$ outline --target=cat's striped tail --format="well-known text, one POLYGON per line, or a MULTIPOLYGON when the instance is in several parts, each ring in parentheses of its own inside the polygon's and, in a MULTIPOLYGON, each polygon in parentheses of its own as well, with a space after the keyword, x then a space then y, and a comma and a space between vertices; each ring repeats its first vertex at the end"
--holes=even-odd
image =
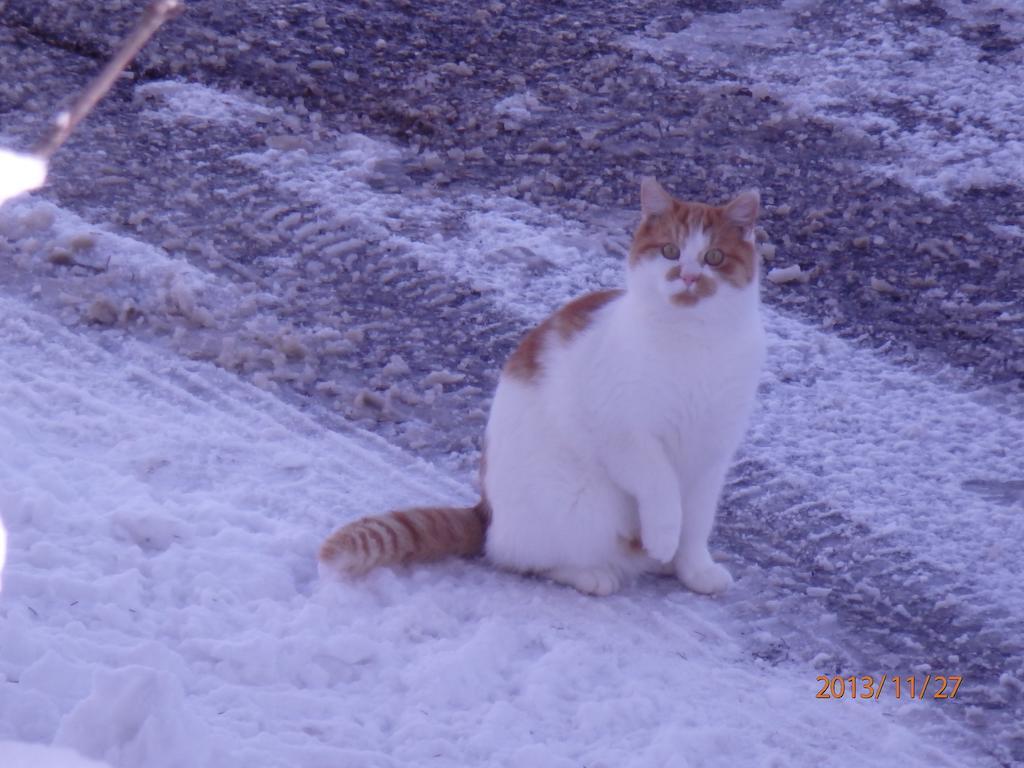
POLYGON ((474 556, 482 553, 485 535, 490 515, 486 503, 482 501, 474 507, 464 508, 423 507, 391 512, 358 520, 339 528, 324 541, 319 552, 320 562, 351 576, 361 575, 378 566, 406 564, 440 559, 449 556, 474 556))

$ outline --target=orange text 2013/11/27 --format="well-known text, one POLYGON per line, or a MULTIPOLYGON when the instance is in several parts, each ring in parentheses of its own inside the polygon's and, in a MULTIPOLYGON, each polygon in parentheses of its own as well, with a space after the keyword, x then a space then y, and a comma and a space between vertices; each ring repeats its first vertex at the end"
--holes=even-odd
POLYGON ((962 675, 936 675, 928 674, 921 676, 910 675, 904 676, 885 674, 879 675, 851 675, 847 676, 835 675, 818 675, 816 679, 820 686, 815 698, 824 699, 868 699, 879 700, 883 694, 900 699, 955 699, 962 681, 962 675))

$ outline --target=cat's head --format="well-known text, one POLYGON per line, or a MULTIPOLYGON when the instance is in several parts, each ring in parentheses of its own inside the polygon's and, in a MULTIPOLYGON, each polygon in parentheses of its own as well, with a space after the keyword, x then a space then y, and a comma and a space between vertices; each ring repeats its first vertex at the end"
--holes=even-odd
POLYGON ((702 312, 738 302, 758 301, 758 256, 754 242, 754 228, 759 210, 759 193, 755 190, 744 191, 723 206, 680 201, 669 194, 654 178, 646 177, 641 184, 641 221, 635 233, 629 257, 629 288, 655 294, 650 300, 663 302, 668 307, 702 312))

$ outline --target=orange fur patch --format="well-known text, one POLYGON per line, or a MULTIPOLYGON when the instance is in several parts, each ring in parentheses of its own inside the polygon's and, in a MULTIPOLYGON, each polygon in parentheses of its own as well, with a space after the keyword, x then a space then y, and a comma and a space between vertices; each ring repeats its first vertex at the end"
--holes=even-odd
POLYGON ((672 303, 682 306, 693 306, 703 299, 708 298, 716 293, 717 289, 717 284, 713 278, 702 274, 699 278, 694 289, 677 293, 671 296, 672 303))
MULTIPOLYGON (((701 273, 694 289, 685 292, 681 292, 672 296, 672 302, 684 306, 693 306, 702 299, 712 296, 717 290, 717 283, 707 275, 701 273)), ((680 279, 682 268, 678 265, 674 265, 666 274, 665 279, 670 282, 680 279)))
POLYGON ((381 565, 392 565, 433 560, 452 555, 473 556, 481 553, 490 516, 489 509, 485 501, 481 500, 474 508, 415 508, 361 519, 342 527, 330 535, 322 544, 319 554, 320 560, 350 575, 359 575, 381 565))
POLYGON ((528 333, 510 357, 505 366, 504 372, 519 379, 529 381, 537 375, 541 368, 541 352, 552 334, 556 334, 563 342, 567 342, 589 326, 595 313, 609 303, 623 294, 621 288, 590 293, 577 298, 565 305, 528 333))

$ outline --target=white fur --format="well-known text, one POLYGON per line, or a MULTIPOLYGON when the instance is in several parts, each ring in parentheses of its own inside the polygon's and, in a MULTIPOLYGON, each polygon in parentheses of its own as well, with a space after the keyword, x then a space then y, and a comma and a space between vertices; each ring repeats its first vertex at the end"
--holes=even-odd
POLYGON ((0 590, 2 590, 2 577, 6 554, 6 533, 3 524, 2 519, 0 519, 0 590))
MULTIPOLYGON (((623 579, 643 571, 671 568, 685 585, 702 593, 720 592, 732 582, 727 570, 713 562, 706 546, 726 472, 745 429, 757 386, 765 346, 756 279, 742 290, 720 280, 716 293, 690 307, 672 304, 670 294, 686 289, 681 280, 671 284, 664 278, 673 263, 659 257, 628 268, 626 293, 597 311, 590 326, 565 344, 552 334, 546 339, 539 376, 527 381, 505 374, 498 384, 487 427, 487 469, 483 485, 493 512, 486 543, 487 556, 499 566, 546 575, 587 592, 605 594, 616 590, 623 579), (628 550, 625 544, 639 536, 647 555, 628 550)), ((684 271, 706 269, 696 259, 707 244, 698 235, 680 244, 684 271)))

